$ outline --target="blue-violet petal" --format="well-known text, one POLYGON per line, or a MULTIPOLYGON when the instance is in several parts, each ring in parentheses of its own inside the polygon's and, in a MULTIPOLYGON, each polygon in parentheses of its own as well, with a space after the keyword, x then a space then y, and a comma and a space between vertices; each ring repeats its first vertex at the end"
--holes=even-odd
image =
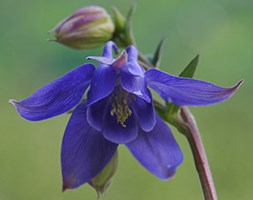
POLYGON ((9 101, 14 105, 21 116, 27 120, 36 121, 42 120, 59 115, 69 110, 78 104, 82 97, 85 91, 89 85, 94 72, 95 68, 92 64, 85 64, 69 72, 63 76, 56 80, 46 85, 38 90, 29 97, 19 102, 14 100, 9 101))
POLYGON ((112 142, 119 144, 124 144, 129 142, 133 140, 137 137, 138 131, 137 123, 134 115, 129 116, 124 123, 124 126, 120 123, 117 122, 117 117, 115 113, 113 116, 112 116, 110 112, 112 107, 108 106, 108 110, 106 112, 104 124, 103 134, 106 139, 112 142))
POLYGON ((114 59, 110 59, 106 57, 96 56, 89 56, 85 58, 88 60, 94 60, 99 62, 101 66, 101 64, 107 65, 111 65, 115 60, 114 59))
POLYGON ((133 110, 133 112, 136 117, 139 124, 143 131, 149 132, 150 131, 153 129, 156 123, 156 117, 154 107, 152 103, 148 103, 144 100, 136 96, 131 102, 131 107, 133 110))
POLYGON ((134 140, 126 145, 131 152, 138 161, 149 171, 156 176, 161 179, 167 179, 171 177, 175 174, 177 168, 181 163, 183 159, 183 155, 170 130, 168 126, 162 120, 160 117, 156 116, 156 124, 153 130, 149 132, 143 132, 140 128, 138 137, 134 140))
POLYGON ((104 65, 100 65, 96 71, 95 72, 93 78, 91 82, 91 86, 87 96, 87 104, 88 106, 96 102, 112 93, 114 89, 115 85, 116 78, 116 74, 115 69, 114 69, 111 67, 105 67, 104 65))
POLYGON ((103 52, 103 56, 108 58, 111 59, 113 58, 112 51, 113 49, 115 53, 118 54, 118 50, 117 46, 114 42, 110 41, 105 44, 103 52))
POLYGON ((144 77, 142 76, 144 76, 144 72, 143 67, 142 69, 138 63, 138 53, 137 49, 133 46, 132 45, 130 46, 126 49, 126 51, 128 55, 128 62, 127 71, 132 74, 135 75, 144 77))
POLYGON ((231 88, 223 88, 214 84, 202 81, 189 78, 176 77, 156 69, 152 69, 145 72, 145 77, 149 86, 155 90, 164 100, 177 105, 196 106, 201 106, 219 103, 226 100, 232 96, 236 91, 239 87, 242 82, 241 80, 238 84, 231 88))
POLYGON ((150 93, 148 90, 146 80, 142 77, 136 76, 132 76, 134 75, 124 72, 122 72, 121 75, 122 82, 121 84, 123 89, 143 99, 147 102, 149 103, 151 102, 151 98, 150 93))
POLYGON ((76 188, 85 183, 86 183, 96 176, 106 165, 110 160, 114 154, 117 148, 117 144, 112 143, 105 139, 102 134, 91 127, 86 120, 86 107, 85 103, 81 103, 75 110, 72 115, 65 131, 62 143, 61 158, 62 171, 63 181, 63 190, 76 188))
POLYGON ((118 54, 118 50, 117 46, 114 42, 110 41, 105 44, 103 52, 103 56, 101 57, 94 56, 90 56, 85 59, 90 60, 95 60, 101 63, 109 65, 113 63, 114 61, 112 51, 113 49, 115 53, 118 54))
POLYGON ((91 127, 95 128, 96 130, 101 131, 103 127, 104 120, 106 111, 108 106, 109 106, 110 100, 109 102, 109 97, 107 97, 87 107, 87 120, 91 127))

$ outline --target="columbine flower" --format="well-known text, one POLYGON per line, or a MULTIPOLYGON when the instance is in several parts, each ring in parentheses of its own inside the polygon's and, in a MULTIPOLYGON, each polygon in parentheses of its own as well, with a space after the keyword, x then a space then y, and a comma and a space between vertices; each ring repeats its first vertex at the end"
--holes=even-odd
POLYGON ((44 120, 65 113, 77 105, 68 123, 63 139, 61 157, 63 181, 63 189, 75 188, 90 181, 103 169, 113 156, 119 144, 125 144, 136 159, 148 170, 160 179, 168 179, 173 175, 183 159, 183 155, 168 126, 155 112, 148 86, 152 88, 165 100, 178 105, 200 106, 219 103, 229 98, 239 87, 240 83, 231 88, 224 88, 203 81, 173 76, 156 69, 151 69, 145 72, 137 62, 137 49, 133 46, 129 46, 117 59, 113 59, 112 48, 117 53, 117 46, 112 42, 108 42, 104 48, 103 57, 89 57, 89 59, 100 61, 97 69, 91 64, 84 64, 38 90, 28 98, 19 102, 14 100, 10 100, 23 118, 33 121, 44 120), (86 102, 81 102, 83 96, 89 86, 86 102))

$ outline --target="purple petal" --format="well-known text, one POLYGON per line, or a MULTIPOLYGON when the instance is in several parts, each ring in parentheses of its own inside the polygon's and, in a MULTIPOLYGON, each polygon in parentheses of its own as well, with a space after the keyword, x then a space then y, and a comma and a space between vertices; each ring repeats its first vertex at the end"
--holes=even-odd
POLYGON ((118 49, 115 43, 111 41, 110 41, 106 43, 104 47, 103 53, 103 57, 91 56, 90 56, 85 59, 90 60, 95 60, 101 63, 109 65, 113 63, 114 61, 112 51, 113 49, 115 53, 118 54, 118 49))
POLYGON ((93 56, 89 56, 85 59, 90 60, 94 60, 99 62, 103 64, 110 65, 114 62, 114 59, 110 59, 106 57, 93 56))
POLYGON ((95 68, 92 64, 85 64, 69 72, 60 78, 52 82, 41 88, 34 93, 28 98, 24 100, 19 102, 14 100, 9 101, 15 106, 19 113, 22 117, 28 120, 35 121, 43 120, 51 117, 59 115, 69 110, 79 103, 85 91, 89 85, 94 72, 95 68))
POLYGON ((120 144, 124 144, 129 142, 133 140, 137 137, 138 132, 137 123, 135 119, 134 115, 131 115, 130 118, 129 116, 125 122, 124 121, 125 127, 124 127, 119 123, 117 123, 117 118, 114 114, 114 116, 111 116, 110 111, 111 111, 111 107, 108 107, 105 117, 103 134, 106 139, 114 143, 120 144))
POLYGON ((106 43, 104 47, 103 54, 103 56, 109 58, 109 59, 113 58, 112 52, 112 48, 116 54, 118 54, 118 50, 117 46, 114 42, 110 41, 106 43))
POLYGON ((62 143, 61 160, 62 167, 63 185, 63 190, 79 187, 81 185, 89 181, 97 175, 106 165, 110 160, 116 151, 117 145, 108 141, 103 137, 101 133, 90 127, 86 120, 86 105, 83 103, 78 106, 73 113, 65 131, 62 143))
POLYGON ((138 97, 137 96, 135 101, 134 99, 131 103, 132 106, 131 106, 139 124, 142 129, 143 130, 147 132, 151 131, 154 127, 156 123, 156 120, 155 111, 152 103, 148 103, 144 100, 138 97))
POLYGON ((138 53, 135 47, 133 46, 129 46, 126 50, 121 53, 121 55, 110 65, 112 66, 122 70, 123 71, 130 74, 137 76, 144 77, 144 71, 140 66, 138 63, 138 53))
POLYGON ((120 55, 111 65, 111 66, 116 68, 119 69, 123 68, 126 64, 127 62, 127 55, 126 51, 123 51, 120 55))
POLYGON ((144 77, 144 72, 143 68, 141 68, 139 64, 136 62, 137 63, 133 62, 128 62, 123 69, 124 71, 136 76, 144 77))
POLYGON ((128 148, 138 161, 148 170, 157 177, 161 179, 166 179, 172 177, 175 173, 177 168, 181 163, 183 159, 183 155, 170 130, 168 126, 157 116, 157 120, 155 128, 150 132, 144 132, 141 130, 139 130, 139 134, 137 138, 131 142, 127 144, 128 148))
POLYGON ((128 55, 128 60, 127 71, 132 74, 134 75, 141 76, 143 77, 144 75, 144 71, 140 66, 138 63, 138 53, 137 49, 133 46, 129 46, 126 50, 126 51, 128 55))
POLYGON ((132 74, 122 72, 121 74, 122 84, 123 89, 124 89, 129 92, 143 99, 147 102, 151 102, 151 98, 150 93, 147 88, 147 84, 145 79, 143 77, 131 75, 132 74))
POLYGON ((149 86, 155 90, 164 100, 174 104, 180 105, 193 106, 197 106, 215 104, 226 100, 232 96, 243 82, 241 81, 235 86, 231 88, 223 88, 210 83, 198 80, 173 76, 155 69, 151 69, 145 73, 145 77, 149 86))
POLYGON ((107 109, 109 103, 109 98, 105 98, 101 100, 89 106, 88 105, 87 112, 87 120, 91 127, 95 128, 96 130, 101 131, 103 127, 104 117, 105 119, 105 113, 107 109))
POLYGON ((133 46, 131 45, 127 47, 126 51, 128 55, 128 61, 131 62, 137 62, 138 60, 138 52, 136 48, 133 46))
POLYGON ((100 65, 100 66, 95 72, 91 82, 91 86, 87 97, 87 104, 88 106, 111 94, 114 89, 115 85, 116 75, 115 69, 114 69, 111 67, 107 67, 100 65))

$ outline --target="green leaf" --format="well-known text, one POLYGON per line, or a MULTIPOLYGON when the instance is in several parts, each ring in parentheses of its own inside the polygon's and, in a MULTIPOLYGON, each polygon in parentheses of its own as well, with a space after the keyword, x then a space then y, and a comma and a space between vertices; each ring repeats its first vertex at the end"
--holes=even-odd
POLYGON ((118 35, 124 31, 126 20, 119 10, 115 7, 113 7, 112 9, 113 13, 112 11, 115 27, 115 34, 119 34, 118 35))
POLYGON ((132 30, 131 24, 131 20, 133 15, 136 8, 136 4, 135 2, 133 3, 132 4, 127 14, 125 26, 125 33, 126 39, 128 44, 133 44, 135 43, 132 30))
MULTIPOLYGON (((198 55, 193 59, 191 61, 185 68, 181 73, 179 76, 181 77, 192 78, 193 78, 194 74, 196 70, 197 65, 199 60, 199 55, 198 55)), ((180 108, 181 107, 167 102, 166 103, 166 111, 168 112, 166 112, 169 118, 176 114, 177 112, 178 114, 178 112, 180 108)))
POLYGON ((136 7, 136 2, 133 2, 131 6, 128 11, 126 21, 128 21, 126 22, 131 21, 131 19, 135 11, 136 7))
POLYGON ((158 67, 160 65, 161 57, 162 49, 164 42, 166 38, 165 36, 164 38, 162 38, 157 47, 153 57, 152 60, 152 64, 156 67, 158 67))
POLYGON ((193 59, 191 61, 181 73, 179 76, 182 77, 193 78, 194 74, 196 70, 197 65, 199 60, 199 55, 198 55, 193 59))

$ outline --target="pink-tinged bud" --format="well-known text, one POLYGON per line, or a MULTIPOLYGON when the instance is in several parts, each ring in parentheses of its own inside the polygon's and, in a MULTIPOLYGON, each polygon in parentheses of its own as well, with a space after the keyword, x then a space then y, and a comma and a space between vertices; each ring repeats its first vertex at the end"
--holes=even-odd
POLYGON ((88 49, 98 47, 102 45, 106 42, 111 39, 114 31, 114 25, 109 14, 102 7, 96 6, 88 6, 90 7, 85 7, 78 10, 68 17, 62 21, 52 30, 56 37, 56 41, 70 47, 78 49, 88 49))

